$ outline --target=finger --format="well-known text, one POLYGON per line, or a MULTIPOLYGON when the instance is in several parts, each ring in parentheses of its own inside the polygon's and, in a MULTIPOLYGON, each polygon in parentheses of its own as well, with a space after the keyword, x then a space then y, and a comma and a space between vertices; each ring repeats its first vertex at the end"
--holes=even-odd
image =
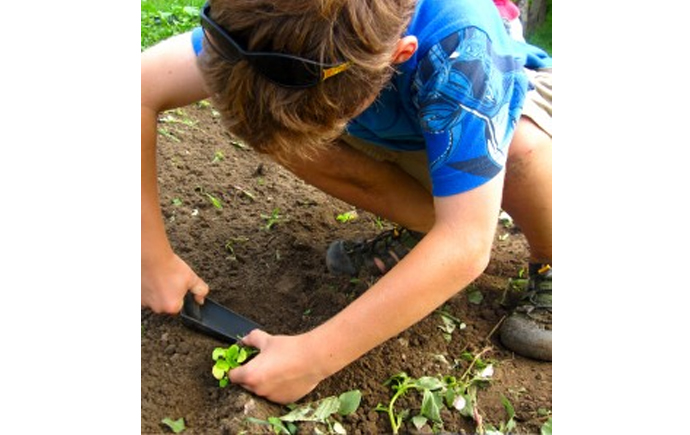
POLYGON ((243 388, 252 392, 254 391, 251 388, 247 383, 247 369, 246 367, 249 363, 241 366, 233 369, 228 372, 228 378, 231 383, 239 385, 243 388))
POLYGON ((254 329, 247 335, 243 337, 240 341, 242 345, 248 346, 256 348, 260 350, 264 347, 267 341, 271 335, 259 329, 254 329))
POLYGON ((189 290, 194 296, 195 301, 200 304, 203 304, 205 298, 209 292, 209 287, 202 279, 197 276, 195 281, 189 290))

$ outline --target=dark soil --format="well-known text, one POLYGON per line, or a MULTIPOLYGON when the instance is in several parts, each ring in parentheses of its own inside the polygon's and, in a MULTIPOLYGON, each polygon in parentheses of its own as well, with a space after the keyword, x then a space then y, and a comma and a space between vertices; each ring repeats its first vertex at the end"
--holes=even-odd
MULTIPOLYGON (((352 280, 328 275, 323 255, 332 240, 371 237, 381 230, 375 217, 359 209, 356 220, 342 223, 335 218, 354 207, 326 195, 298 179, 272 161, 249 150, 225 133, 211 106, 194 105, 161 116, 158 161, 161 202, 171 244, 179 255, 211 286, 211 298, 264 326, 269 333, 294 334, 314 328, 335 314, 371 285, 372 279, 352 280), (279 220, 266 230, 267 218, 276 210, 279 220), (223 209, 215 208, 207 193, 222 201, 223 209)), ((456 330, 448 343, 437 326, 442 324, 439 314, 435 313, 372 351, 322 383, 300 403, 359 389, 362 393, 362 404, 355 414, 342 419, 348 433, 391 433, 387 415, 373 411, 377 404, 390 401, 390 389, 382 383, 402 370, 414 377, 444 374, 461 375, 468 363, 453 364, 465 350, 475 355, 489 347, 482 358, 494 363, 493 381, 478 394, 479 411, 485 424, 498 426, 508 418, 500 396, 505 396, 514 406, 518 433, 537 433, 552 409, 552 363, 534 362, 503 349, 493 331, 508 312, 507 304, 517 293, 509 287, 509 279, 517 277, 527 260, 526 242, 518 229, 498 223, 492 261, 483 275, 472 286, 484 295, 479 304, 469 302, 466 291, 460 292, 445 305, 446 310, 466 323, 466 330, 456 330)), ((141 309, 141 432, 147 434, 172 433, 160 420, 185 418, 186 434, 224 434, 270 432, 267 427, 246 422, 246 417, 264 418, 283 415, 287 410, 232 385, 222 390, 211 374, 213 348, 227 344, 186 328, 177 317, 158 315, 141 309)), ((476 433, 477 423, 456 413, 443 412, 445 430, 458 433, 476 433)), ((408 423, 404 431, 415 429, 408 423)), ((410 407, 421 405, 411 400, 410 407)))

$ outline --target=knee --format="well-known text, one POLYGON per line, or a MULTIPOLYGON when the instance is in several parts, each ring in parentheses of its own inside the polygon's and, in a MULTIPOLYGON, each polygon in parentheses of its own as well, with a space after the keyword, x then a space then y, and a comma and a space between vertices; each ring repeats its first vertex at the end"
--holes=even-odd
POLYGON ((547 149, 550 151, 552 143, 552 138, 532 121, 528 118, 522 117, 518 123, 516 130, 509 149, 508 160, 521 160, 541 150, 547 149))

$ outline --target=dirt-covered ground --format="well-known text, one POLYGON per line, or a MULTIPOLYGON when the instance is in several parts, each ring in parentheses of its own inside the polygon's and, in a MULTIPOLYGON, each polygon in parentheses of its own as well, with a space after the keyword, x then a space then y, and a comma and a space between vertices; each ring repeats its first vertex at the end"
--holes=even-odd
MULTIPOLYGON (((370 237, 391 225, 357 209, 358 218, 344 223, 335 218, 355 208, 330 197, 302 182, 278 165, 235 141, 224 131, 210 104, 198 104, 162 115, 159 124, 159 178, 163 211, 173 248, 210 284, 212 298, 264 326, 269 333, 293 334, 311 329, 331 317, 369 287, 373 280, 329 276, 323 256, 331 240, 370 237), (219 201, 222 209, 213 205, 211 196, 219 201)), ((341 419, 347 433, 391 433, 387 415, 373 410, 377 404, 390 401, 391 391, 383 382, 402 371, 414 377, 445 375, 462 376, 470 363, 460 357, 466 352, 494 365, 492 381, 478 393, 478 410, 484 425, 498 426, 509 419, 501 398, 505 396, 515 409, 516 433, 538 433, 552 410, 552 363, 535 362, 518 356, 502 348, 494 331, 508 312, 507 304, 517 296, 509 284, 526 264, 526 244, 518 229, 498 222, 492 263, 469 291, 460 292, 442 308, 465 323, 467 328, 454 331, 449 342, 441 333, 442 316, 435 312, 413 327, 391 339, 319 385, 300 404, 356 389, 362 392, 362 402, 356 413, 341 419), (481 293, 483 299, 467 298, 472 291, 481 293)), ((247 422, 247 417, 262 419, 285 414, 289 409, 268 402, 232 385, 222 390, 211 374, 213 348, 226 344, 185 327, 177 317, 157 315, 141 309, 141 432, 147 434, 172 433, 160 420, 184 418, 187 434, 269 433, 269 427, 247 422)), ((476 433, 479 429, 474 420, 446 410, 441 414, 446 432, 476 433)), ((412 396, 400 404, 419 409, 421 402, 412 396)), ((402 431, 415 431, 408 422, 402 431)), ((301 426, 303 433, 315 428, 301 426)))

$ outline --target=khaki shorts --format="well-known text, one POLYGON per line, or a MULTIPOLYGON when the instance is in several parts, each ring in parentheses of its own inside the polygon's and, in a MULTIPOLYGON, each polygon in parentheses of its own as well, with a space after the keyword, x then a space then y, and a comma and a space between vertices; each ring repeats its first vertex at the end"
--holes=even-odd
MULTIPOLYGON (((398 166, 417 180, 431 193, 431 182, 428 169, 426 151, 395 151, 387 149, 354 136, 344 134, 339 138, 350 146, 377 160, 390 162, 398 166)), ((552 68, 534 71, 525 69, 527 75, 534 88, 527 93, 522 115, 529 118, 551 137, 552 135, 552 68)))

